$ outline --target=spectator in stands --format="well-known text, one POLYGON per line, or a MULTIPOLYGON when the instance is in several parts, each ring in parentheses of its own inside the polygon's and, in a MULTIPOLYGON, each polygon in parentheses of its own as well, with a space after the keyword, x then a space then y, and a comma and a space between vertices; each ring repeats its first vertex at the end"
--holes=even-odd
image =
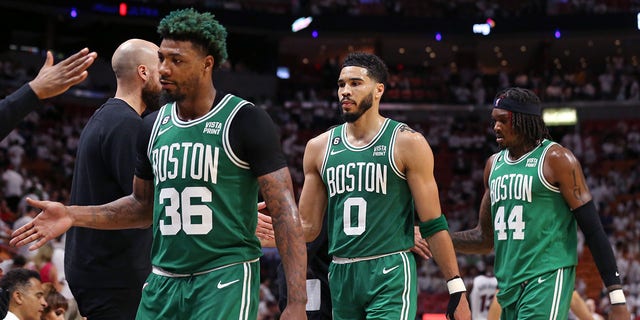
POLYGON ((36 271, 22 268, 7 271, 0 280, 0 315, 6 320, 36 320, 40 319, 44 309, 47 305, 39 275, 36 271))
POLYGON ((43 283, 43 289, 47 305, 44 309, 40 320, 65 320, 65 314, 69 308, 69 304, 66 298, 56 290, 54 286, 50 283, 43 283))
POLYGON ((41 281, 43 283, 50 283, 58 293, 62 289, 62 285, 58 280, 58 271, 56 266, 52 263, 53 251, 53 247, 50 242, 39 248, 36 254, 33 258, 34 269, 39 272, 41 281))

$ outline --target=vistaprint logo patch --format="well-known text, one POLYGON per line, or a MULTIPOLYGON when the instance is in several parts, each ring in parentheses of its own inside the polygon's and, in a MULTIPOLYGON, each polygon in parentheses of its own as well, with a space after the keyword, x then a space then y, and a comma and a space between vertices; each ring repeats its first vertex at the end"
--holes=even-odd
POLYGON ((538 160, 537 158, 529 158, 531 159, 527 159, 526 166, 527 167, 536 167, 538 160))
POLYGON ((221 122, 206 122, 205 127, 203 130, 203 133, 205 133, 213 135, 219 135, 221 130, 222 126, 221 122))
POLYGON ((379 146, 375 146, 373 152, 373 156, 385 156, 387 151, 387 146, 383 145, 377 145, 379 146))

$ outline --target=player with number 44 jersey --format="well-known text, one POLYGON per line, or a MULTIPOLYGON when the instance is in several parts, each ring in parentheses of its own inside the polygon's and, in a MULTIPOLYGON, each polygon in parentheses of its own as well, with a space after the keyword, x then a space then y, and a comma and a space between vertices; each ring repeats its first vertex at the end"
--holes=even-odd
POLYGON ((465 253, 487 253, 495 249, 494 269, 500 291, 496 294, 497 300, 502 308, 501 319, 567 319, 575 284, 577 257, 577 226, 579 225, 585 236, 585 242, 593 255, 601 277, 610 293, 611 310, 610 319, 629 319, 629 313, 612 249, 601 223, 590 193, 580 164, 571 151, 552 141, 542 115, 541 101, 532 90, 521 88, 507 88, 496 95, 491 113, 497 143, 501 150, 487 160, 484 170, 484 193, 480 206, 478 224, 475 228, 453 233, 452 237, 456 250, 465 253))

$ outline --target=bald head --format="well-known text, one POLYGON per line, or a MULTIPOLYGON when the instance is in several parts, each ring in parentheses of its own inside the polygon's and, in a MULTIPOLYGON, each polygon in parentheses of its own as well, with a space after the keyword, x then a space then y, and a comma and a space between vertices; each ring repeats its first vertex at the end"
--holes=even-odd
POLYGON ((147 108, 158 108, 160 102, 159 97, 162 89, 159 80, 160 78, 158 70, 159 65, 158 52, 159 47, 151 42, 139 39, 130 39, 121 44, 115 51, 112 57, 112 68, 116 77, 117 86, 114 98, 120 99, 126 102, 140 114, 147 108))
POLYGON ((130 39, 121 44, 115 51, 112 57, 112 67, 117 80, 125 80, 130 79, 136 75, 138 66, 143 65, 150 67, 155 67, 158 63, 158 46, 151 42, 139 39, 130 39))

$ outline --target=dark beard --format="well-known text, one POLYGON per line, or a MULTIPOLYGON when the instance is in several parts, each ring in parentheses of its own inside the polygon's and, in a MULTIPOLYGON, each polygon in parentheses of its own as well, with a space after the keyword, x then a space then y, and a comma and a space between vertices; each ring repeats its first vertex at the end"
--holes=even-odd
POLYGON ((179 95, 171 94, 164 90, 162 90, 160 94, 160 98, 161 106, 167 103, 172 102, 178 102, 183 100, 187 97, 184 95, 179 95))
POLYGON ((159 109, 163 104, 160 100, 160 92, 154 92, 151 90, 147 90, 143 89, 142 91, 141 98, 143 102, 146 106, 148 111, 154 111, 159 109))
POLYGON ((373 93, 371 93, 366 97, 364 98, 358 106, 358 108, 355 112, 351 113, 347 113, 343 112, 342 117, 345 122, 352 123, 359 119, 366 111, 372 107, 373 101, 373 93))

